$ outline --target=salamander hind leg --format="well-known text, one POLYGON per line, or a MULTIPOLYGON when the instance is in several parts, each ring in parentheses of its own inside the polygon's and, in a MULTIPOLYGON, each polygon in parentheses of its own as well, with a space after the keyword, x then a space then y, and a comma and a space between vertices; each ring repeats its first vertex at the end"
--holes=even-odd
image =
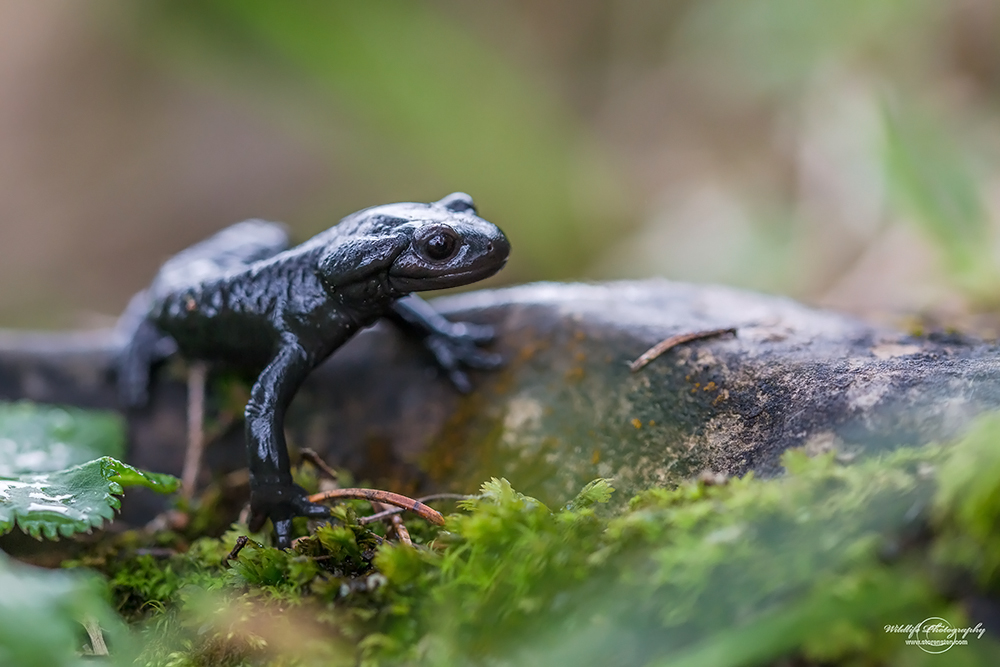
POLYGON ((148 401, 151 367, 176 352, 177 346, 172 338, 162 333, 146 316, 149 306, 149 297, 145 291, 135 295, 119 320, 116 332, 123 341, 123 345, 115 360, 119 400, 124 407, 135 408, 144 406, 148 401))

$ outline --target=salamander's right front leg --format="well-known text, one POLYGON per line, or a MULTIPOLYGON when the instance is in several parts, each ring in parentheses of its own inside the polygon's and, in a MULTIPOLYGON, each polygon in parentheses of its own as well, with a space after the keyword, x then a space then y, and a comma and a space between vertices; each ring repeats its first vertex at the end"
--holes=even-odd
POLYGON ((414 294, 395 300, 387 317, 408 334, 421 341, 434 357, 439 367, 444 370, 454 387, 463 394, 472 391, 472 385, 464 369, 469 368, 488 370, 496 369, 503 364, 502 356, 481 350, 480 346, 493 340, 495 336, 494 327, 466 322, 452 322, 441 315, 428 303, 414 294))
POLYGON ((291 521, 296 515, 316 518, 329 516, 329 508, 309 502, 306 491, 293 483, 283 429, 284 414, 291 400, 312 366, 306 353, 294 338, 288 336, 275 357, 258 378, 251 391, 251 396, 246 408, 246 436, 250 469, 251 501, 250 529, 257 532, 269 517, 275 528, 278 548, 288 548, 291 543, 291 521))

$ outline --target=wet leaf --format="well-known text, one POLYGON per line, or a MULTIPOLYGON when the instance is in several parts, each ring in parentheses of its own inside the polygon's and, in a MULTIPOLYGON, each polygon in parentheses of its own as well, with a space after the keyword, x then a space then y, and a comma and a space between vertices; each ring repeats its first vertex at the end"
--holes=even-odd
POLYGON ((160 493, 170 493, 178 487, 180 481, 171 476, 138 470, 111 457, 103 457, 84 464, 55 472, 0 479, 0 532, 7 532, 15 526, 37 538, 57 539, 101 527, 105 520, 111 520, 121 501, 115 496, 122 495, 124 486, 144 486, 160 493))

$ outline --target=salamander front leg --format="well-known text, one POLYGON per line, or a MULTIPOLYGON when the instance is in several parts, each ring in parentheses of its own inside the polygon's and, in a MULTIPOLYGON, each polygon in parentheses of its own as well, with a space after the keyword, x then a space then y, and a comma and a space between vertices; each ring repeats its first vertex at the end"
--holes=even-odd
POLYGON ((484 351, 480 346, 492 341, 495 336, 494 327, 466 322, 452 322, 441 315, 428 303, 414 294, 395 301, 387 317, 409 335, 421 341, 431 353, 438 365, 447 375, 451 383, 462 393, 471 392, 472 385, 464 368, 491 370, 500 367, 504 362, 500 355, 484 351))
POLYGON ((317 518, 329 516, 328 507, 309 502, 306 490, 292 482, 289 459, 283 429, 285 411, 312 365, 306 353, 296 340, 288 337, 272 361, 259 376, 251 391, 251 396, 246 408, 246 436, 250 471, 251 501, 250 530, 258 531, 269 517, 273 522, 277 538, 277 546, 284 549, 290 547, 292 517, 299 516, 317 518))

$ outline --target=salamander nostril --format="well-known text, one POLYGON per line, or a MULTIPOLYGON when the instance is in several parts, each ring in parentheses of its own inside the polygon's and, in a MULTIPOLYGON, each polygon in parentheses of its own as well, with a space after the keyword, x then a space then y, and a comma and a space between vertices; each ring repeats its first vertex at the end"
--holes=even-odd
POLYGON ((489 241, 487 247, 487 252, 489 253, 493 252, 494 248, 492 241, 489 241))

